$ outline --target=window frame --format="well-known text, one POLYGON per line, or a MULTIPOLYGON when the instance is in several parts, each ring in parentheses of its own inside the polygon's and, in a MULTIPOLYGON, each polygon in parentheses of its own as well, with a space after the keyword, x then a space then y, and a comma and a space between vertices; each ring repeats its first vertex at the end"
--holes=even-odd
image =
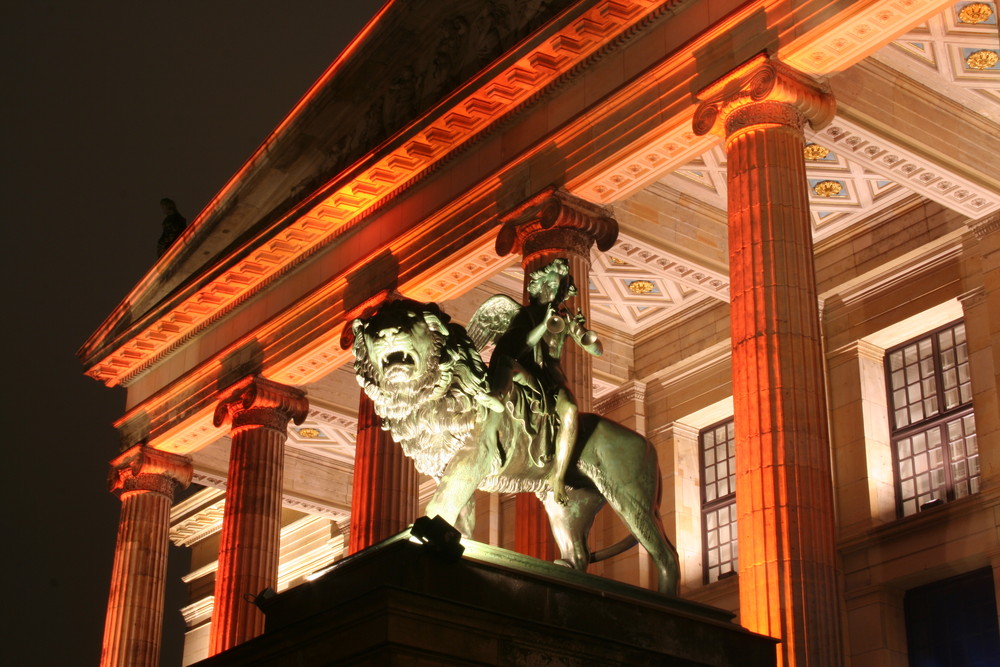
MULTIPOLYGON (((734 424, 734 418, 731 416, 699 429, 698 433, 699 485, 701 520, 702 564, 702 577, 703 585, 708 585, 738 575, 738 538, 734 529, 731 534, 732 556, 728 561, 733 569, 721 573, 716 580, 710 580, 709 568, 708 523, 708 515, 727 507, 735 507, 736 500, 735 477, 735 450, 731 459, 732 463, 730 492, 711 501, 706 501, 706 464, 704 439, 706 434, 728 424, 734 424)), ((734 520, 730 525, 735 529, 738 523, 734 520)), ((735 433, 732 441, 735 445, 735 433)))
MULTIPOLYGON (((968 341, 964 318, 959 318, 885 349, 883 367, 885 378, 886 405, 889 421, 890 443, 893 465, 894 492, 897 519, 919 514, 926 509, 956 500, 955 485, 945 425, 974 414, 971 392, 968 402, 961 403, 951 408, 946 408, 944 374, 941 357, 940 334, 961 324, 965 335, 966 362, 971 369, 971 362, 968 358, 968 341), (930 417, 926 417, 902 427, 897 426, 897 407, 895 403, 890 357, 894 353, 925 339, 929 339, 932 347, 933 375, 938 413, 930 417), (942 451, 942 462, 944 499, 937 498, 917 506, 916 512, 905 514, 901 474, 900 442, 920 434, 929 433, 935 430, 942 434, 939 446, 942 451)), ((973 479, 971 473, 967 479, 973 479)))

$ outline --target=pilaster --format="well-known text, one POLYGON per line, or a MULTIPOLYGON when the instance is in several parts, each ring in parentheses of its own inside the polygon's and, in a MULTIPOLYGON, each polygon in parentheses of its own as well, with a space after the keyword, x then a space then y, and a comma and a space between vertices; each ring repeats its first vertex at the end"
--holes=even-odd
POLYGON ((189 459, 138 444, 124 452, 110 463, 109 490, 118 495, 122 503, 102 650, 101 667, 154 667, 159 664, 168 545, 170 507, 176 486, 186 487, 190 482, 193 470, 189 459))
POLYGON ((230 421, 232 438, 226 501, 221 540, 209 654, 213 655, 261 634, 264 628, 264 614, 247 599, 277 585, 284 443, 286 439, 288 422, 302 423, 309 411, 305 392, 255 375, 240 381, 223 395, 215 412, 214 422, 217 427, 230 421))
POLYGON ((701 103, 694 116, 695 134, 717 133, 723 135, 728 156, 728 201, 734 414, 737 448, 737 490, 741 621, 748 629, 782 639, 779 652, 781 665, 841 665, 832 485, 819 317, 803 150, 805 121, 819 128, 833 117, 835 106, 830 93, 804 75, 760 54, 698 94, 701 103))

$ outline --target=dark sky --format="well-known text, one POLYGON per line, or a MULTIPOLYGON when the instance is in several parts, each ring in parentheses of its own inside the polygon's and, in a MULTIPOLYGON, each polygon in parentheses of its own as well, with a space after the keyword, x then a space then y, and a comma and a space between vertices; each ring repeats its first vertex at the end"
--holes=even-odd
MULTIPOLYGON (((378 0, 292 0, 288 2, 185 0, 163 3, 125 1, 77 2, 5 2, 0 19, 3 55, 2 154, 3 346, 6 369, 2 405, 5 471, 3 524, 4 554, 3 664, 21 666, 97 665, 120 502, 106 490, 107 462, 118 453, 118 440, 111 423, 124 412, 124 393, 86 377, 74 353, 151 266, 162 219, 159 199, 171 196, 190 221, 252 152, 382 3, 378 0)), ((180 665, 182 584, 175 583, 168 590, 164 667, 180 665)), ((183 569, 186 551, 171 549, 172 570, 183 569)))

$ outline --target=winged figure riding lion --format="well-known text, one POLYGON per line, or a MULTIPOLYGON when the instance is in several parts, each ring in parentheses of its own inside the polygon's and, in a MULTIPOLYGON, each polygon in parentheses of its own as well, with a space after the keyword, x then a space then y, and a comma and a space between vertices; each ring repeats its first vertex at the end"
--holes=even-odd
POLYGON ((492 296, 479 307, 465 330, 435 305, 402 299, 386 302, 370 316, 352 321, 356 375, 386 429, 414 462, 417 470, 434 478, 439 485, 425 512, 430 516, 438 515, 471 537, 475 517, 474 490, 511 493, 532 492, 544 503, 563 564, 584 571, 590 562, 614 555, 640 542, 657 566, 659 591, 676 595, 678 580, 677 554, 665 534, 659 514, 660 480, 655 449, 640 434, 596 414, 580 413, 559 361, 567 338, 592 355, 602 354, 601 343, 580 312, 570 314, 563 303, 577 292, 565 260, 558 259, 530 275, 528 287, 529 303, 523 306, 503 295, 492 296), (607 501, 632 533, 630 538, 592 555, 586 541, 595 515, 607 501), (492 342, 495 346, 488 369, 479 352, 492 342))

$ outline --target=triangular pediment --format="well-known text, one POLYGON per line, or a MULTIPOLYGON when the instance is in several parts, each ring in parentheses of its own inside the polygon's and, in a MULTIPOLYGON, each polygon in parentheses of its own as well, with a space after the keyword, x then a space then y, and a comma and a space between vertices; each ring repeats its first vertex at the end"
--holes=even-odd
MULTIPOLYGON (((279 233, 294 220, 330 197, 341 182, 350 183, 373 156, 399 147, 413 122, 454 102, 463 102, 459 110, 453 109, 442 126, 422 133, 419 141, 407 141, 402 159, 418 165, 423 157, 434 154, 465 131, 483 128, 504 104, 462 99, 509 51, 574 3, 570 0, 522 2, 505 0, 489 3, 468 2, 430 3, 390 2, 347 47, 241 169, 198 216, 78 352, 89 371, 140 332, 176 311, 178 304, 197 297, 196 308, 212 309, 229 301, 227 282, 238 292, 240 275, 249 281, 270 271, 269 251, 276 259, 301 250, 279 233)), ((353 183, 354 192, 339 193, 329 214, 333 218, 357 210, 370 188, 396 184, 397 171, 368 169, 365 175, 372 185, 353 183)), ((490 97, 496 101, 520 93, 513 78, 508 89, 491 83, 490 97)), ((90 372, 112 384, 107 373, 90 372)), ((536 72, 525 69, 521 77, 537 77, 536 72)))

